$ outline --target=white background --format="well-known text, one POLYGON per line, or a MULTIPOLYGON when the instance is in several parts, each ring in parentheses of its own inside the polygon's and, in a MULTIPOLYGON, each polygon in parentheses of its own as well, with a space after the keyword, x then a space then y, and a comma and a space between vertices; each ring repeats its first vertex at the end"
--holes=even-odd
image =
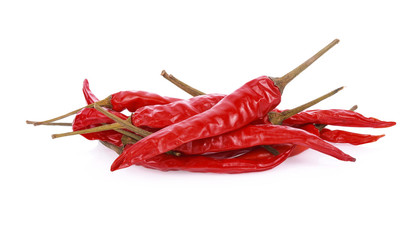
POLYGON ((267 1, 114 1, 70 1, 0 1, 0 66, 2 118, 0 184, 0 239, 317 239, 377 239, 387 237, 394 239, 419 239, 419 179, 418 122, 416 118, 419 100, 419 10, 414 1, 267 1), (338 145, 341 149, 357 158, 356 163, 346 163, 311 150, 292 158, 276 168, 267 172, 233 175, 167 172, 134 167, 110 173, 109 167, 117 155, 96 142, 90 142, 78 136, 52 140, 50 134, 69 131, 64 127, 35 127, 25 124, 25 120, 43 120, 85 105, 81 90, 83 78, 88 78, 93 92, 101 99, 116 91, 138 89, 181 98, 190 97, 159 76, 163 69, 204 92, 230 93, 247 81, 261 75, 282 76, 334 39, 338 38, 342 41, 298 77, 286 88, 280 108, 294 107, 340 86, 347 86, 342 92, 320 104, 316 108, 349 108, 355 104, 359 105, 358 111, 365 115, 398 122, 397 126, 387 129, 354 129, 358 132, 388 135, 375 143, 360 146, 338 145))

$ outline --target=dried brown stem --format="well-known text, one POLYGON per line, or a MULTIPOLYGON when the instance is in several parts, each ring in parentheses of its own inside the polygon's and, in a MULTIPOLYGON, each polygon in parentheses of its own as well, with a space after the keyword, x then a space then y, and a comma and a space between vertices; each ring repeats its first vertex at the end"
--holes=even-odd
POLYGON ((138 141, 142 139, 143 137, 140 136, 128 131, 120 129, 113 129, 116 131, 135 140, 136 141, 138 141))
MULTIPOLYGON (((52 123, 47 122, 47 123, 39 124, 37 125, 42 125, 57 126, 72 126, 72 123, 52 123)), ((34 124, 39 122, 31 121, 27 120, 26 123, 29 124, 34 124)))
POLYGON ((344 88, 345 87, 340 87, 322 96, 304 104, 292 109, 283 111, 279 113, 275 112, 270 112, 268 115, 269 119, 272 124, 281 125, 284 120, 314 105, 327 98, 332 96, 344 88))
POLYGON ((271 79, 275 82, 275 84, 280 90, 282 92, 288 83, 291 81, 298 75, 313 63, 325 53, 340 41, 336 39, 329 44, 303 63, 288 73, 281 77, 276 77, 271 79))
POLYGON ((93 104, 99 104, 100 106, 111 107, 112 107, 110 100, 111 100, 111 96, 95 103, 90 104, 83 107, 70 112, 65 114, 48 120, 42 121, 27 121, 28 124, 33 124, 34 126, 43 125, 47 125, 47 123, 55 122, 55 121, 68 117, 77 113, 85 108, 91 108, 95 105, 93 104))
POLYGON ((94 108, 105 115, 109 118, 113 120, 117 123, 118 123, 123 127, 141 136, 145 137, 151 134, 153 134, 152 133, 132 125, 130 119, 126 120, 124 120, 111 113, 107 111, 103 108, 97 104, 94 104, 94 108))
POLYGON ((123 128, 120 124, 116 123, 112 124, 109 124, 96 127, 82 130, 64 133, 58 134, 53 134, 52 137, 53 139, 63 137, 75 135, 86 134, 91 133, 104 131, 111 130, 117 130, 121 128, 123 128))
POLYGON ((162 70, 161 75, 166 79, 181 89, 193 96, 205 95, 205 93, 198 90, 183 82, 178 79, 172 75, 168 75, 168 73, 164 70, 162 70))
MULTIPOLYGON (((100 106, 96 104, 94 104, 94 108, 102 113, 111 119, 115 121, 125 128, 141 136, 145 137, 151 134, 153 134, 152 133, 137 127, 131 124, 131 118, 124 120, 109 112, 100 106)), ((172 151, 168 151, 167 153, 173 155, 178 156, 182 155, 178 152, 172 151)))
POLYGON ((106 147, 114 151, 118 154, 120 155, 123 151, 123 147, 119 147, 105 141, 100 141, 100 143, 101 143, 106 147))

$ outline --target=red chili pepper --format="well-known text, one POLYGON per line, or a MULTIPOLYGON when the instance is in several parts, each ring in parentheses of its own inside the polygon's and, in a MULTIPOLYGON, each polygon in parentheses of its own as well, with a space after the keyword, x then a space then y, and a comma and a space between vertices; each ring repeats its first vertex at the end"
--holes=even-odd
POLYGON ((139 141, 132 147, 125 151, 116 159, 111 167, 111 171, 129 166, 143 160, 171 150, 185 143, 198 139, 219 135, 239 128, 246 125, 256 119, 264 116, 271 110, 280 103, 281 95, 280 90, 269 77, 262 76, 247 83, 240 88, 224 98, 212 108, 202 113, 198 114, 178 123, 169 126, 139 141))
POLYGON ((139 108, 144 106, 162 104, 167 104, 176 101, 181 100, 181 99, 169 97, 164 97, 157 94, 143 91, 121 91, 111 95, 110 103, 114 111, 120 112, 126 109, 131 112, 135 111, 139 108))
POLYGON ((311 110, 305 111, 298 113, 283 121, 283 125, 302 125, 311 123, 314 124, 322 124, 342 126, 351 127, 366 127, 381 128, 394 126, 397 123, 388 121, 382 121, 375 118, 368 118, 359 113, 350 110, 338 109, 330 109, 328 110, 311 110))
POLYGON ((99 101, 99 99, 94 95, 90 89, 88 80, 86 78, 83 83, 83 93, 86 101, 88 105, 99 101))
POLYGON ((229 173, 241 173, 263 171, 273 168, 285 161, 294 147, 294 145, 278 145, 274 148, 281 153, 276 156, 271 155, 266 151, 260 148, 254 150, 239 157, 223 159, 217 159, 210 156, 181 156, 177 157, 172 155, 162 154, 155 156, 145 161, 136 162, 136 164, 146 167, 163 171, 180 170, 195 172, 229 173))
MULTIPOLYGON (((308 124, 300 127, 299 128, 308 132, 316 136, 319 136, 319 130, 312 124, 308 124)), ((308 148, 308 147, 301 145, 297 145, 293 150, 290 156, 295 156, 307 150, 308 148)))
MULTIPOLYGON (((104 124, 110 124, 115 122, 95 109, 91 108, 85 108, 77 114, 74 120, 72 125, 73 131, 77 131, 91 128, 100 126, 104 124)), ((89 140, 102 140, 117 146, 122 146, 121 137, 122 139, 122 134, 112 130, 107 130, 109 131, 104 131, 92 133, 80 134, 84 137, 89 140)), ((110 110, 108 110, 119 117, 123 119, 127 119, 128 117, 121 113, 110 110)))
POLYGON ((211 108, 221 100, 225 97, 225 95, 219 94, 210 94, 206 95, 202 95, 188 99, 176 101, 168 104, 162 105, 153 105, 142 107, 138 109, 133 113, 132 118, 132 124, 139 127, 147 126, 153 128, 163 128, 186 119, 199 113, 201 113, 211 108))
POLYGON ((340 41, 336 39, 309 59, 287 74, 280 78, 271 78, 264 76, 254 79, 224 98, 212 108, 202 113, 198 114, 178 123, 169 126, 152 134, 141 140, 125 151, 115 160, 111 167, 111 171, 126 167, 157 155, 168 151, 188 142, 198 139, 210 137, 222 134, 239 128, 246 125, 251 122, 266 115, 271 110, 275 108, 281 101, 281 94, 287 84, 305 69, 336 44, 340 41))
POLYGON ((184 144, 174 150, 191 155, 208 153, 234 150, 261 145, 286 144, 292 144, 305 146, 345 161, 354 161, 354 158, 344 153, 340 150, 332 145, 324 141, 315 135, 300 129, 278 125, 249 125, 240 129, 216 136, 192 141, 184 144))
POLYGON ((376 135, 362 134, 345 131, 339 130, 330 130, 325 128, 320 131, 320 137, 325 140, 330 142, 339 143, 348 143, 354 145, 359 145, 374 142, 386 135, 376 135))

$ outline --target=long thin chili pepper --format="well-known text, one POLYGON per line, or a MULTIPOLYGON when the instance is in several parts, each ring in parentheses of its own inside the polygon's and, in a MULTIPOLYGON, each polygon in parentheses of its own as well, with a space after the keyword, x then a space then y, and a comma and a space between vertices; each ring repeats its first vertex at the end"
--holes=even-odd
POLYGON ((341 160, 348 161, 354 161, 354 158, 344 153, 340 150, 332 145, 324 141, 315 135, 303 130, 286 126, 276 125, 266 125, 249 125, 237 130, 209 138, 199 139, 186 143, 176 148, 176 150, 189 155, 226 151, 251 147, 260 145, 289 144, 294 144, 308 147, 334 157, 341 160))
POLYGON ((320 137, 325 140, 330 142, 339 143, 348 143, 354 145, 359 145, 374 142, 386 135, 376 135, 362 134, 351 132, 340 130, 330 130, 326 128, 325 128, 320 131, 320 137))
MULTIPOLYGON (((368 118, 359 113, 353 111, 341 109, 330 109, 328 110, 310 110, 301 112, 292 116, 284 121, 283 124, 296 126, 297 125, 302 125, 310 123, 315 124, 324 124, 340 126, 353 127, 366 127, 381 128, 394 126, 397 123, 390 121, 382 121, 372 117, 368 118)), ((277 115, 281 115, 281 113, 275 113, 277 115)), ((274 115, 274 113, 270 113, 270 114, 274 115)))
POLYGON ((263 171, 271 169, 285 161, 294 147, 293 145, 279 145, 274 148, 281 153, 276 156, 271 155, 263 149, 259 148, 252 151, 239 157, 223 159, 213 158, 210 156, 182 156, 178 157, 165 154, 161 154, 149 159, 146 161, 137 162, 136 164, 149 168, 165 171, 170 171, 181 170, 193 172, 229 173, 241 173, 263 171))
POLYGON ((263 76, 250 81, 223 99, 211 109, 180 122, 167 127, 139 141, 132 147, 125 151, 116 159, 111 167, 111 170, 119 169, 122 163, 126 167, 133 164, 138 161, 152 157, 175 148, 185 143, 198 139, 210 137, 222 134, 239 128, 255 120, 264 116, 281 102, 281 94, 286 85, 296 76, 324 53, 339 41, 335 40, 326 47, 295 69, 281 78, 271 78, 263 76))

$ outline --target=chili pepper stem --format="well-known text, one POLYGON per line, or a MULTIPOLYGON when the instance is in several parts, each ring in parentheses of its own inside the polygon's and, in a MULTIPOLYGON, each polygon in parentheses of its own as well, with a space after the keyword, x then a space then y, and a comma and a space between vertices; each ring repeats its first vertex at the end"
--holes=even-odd
POLYGON ((281 125, 284 120, 308 108, 318 103, 327 98, 332 96, 343 89, 345 87, 340 87, 322 96, 304 104, 292 109, 288 110, 286 110, 280 113, 274 112, 270 112, 268 115, 269 119, 272 124, 281 125))
POLYGON ((291 81, 298 75, 313 63, 325 53, 339 42, 339 41, 340 40, 336 39, 330 43, 310 58, 300 65, 288 73, 281 77, 275 77, 271 79, 275 82, 275 84, 280 90, 282 93, 284 89, 287 84, 291 81))
POLYGON ((262 145, 263 148, 270 153, 275 156, 278 156, 280 154, 276 149, 269 145, 262 145))
MULTIPOLYGON (((32 124, 35 126, 42 125, 46 125, 49 123, 57 121, 75 114, 84 109, 85 108, 91 108, 93 107, 95 103, 93 103, 78 109, 77 109, 65 114, 48 120, 42 121, 27 121, 26 120, 27 124, 32 124)), ((108 97, 100 101, 96 102, 96 104, 98 104, 105 107, 112 107, 110 100, 111 100, 111 96, 108 97)))
POLYGON ((131 132, 120 129, 116 129, 114 130, 124 135, 133 139, 137 141, 142 140, 140 139, 144 138, 131 132))
POLYGON ((107 111, 99 105, 98 104, 94 104, 94 108, 111 119, 118 123, 125 128, 134 132, 139 135, 144 137, 149 135, 152 133, 147 131, 146 131, 131 124, 129 118, 128 121, 124 120, 111 113, 107 111))
MULTIPOLYGON (((72 123, 42 123, 44 124, 40 124, 38 125, 42 125, 57 126, 72 126, 72 123)), ((32 121, 27 120, 26 123, 29 124, 34 124, 38 122, 32 121)))
POLYGON ((161 75, 166 79, 181 89, 193 96, 205 95, 205 93, 198 90, 183 82, 172 75, 173 74, 168 75, 168 73, 164 70, 162 70, 161 75))
POLYGON ((52 137, 53 139, 63 137, 75 135, 92 133, 97 132, 105 131, 110 130, 116 130, 120 128, 124 128, 120 125, 121 124, 116 123, 104 125, 101 126, 92 128, 76 131, 58 134, 53 134, 52 137))
POLYGON ((123 149, 123 147, 119 147, 105 141, 100 141, 101 145, 102 144, 106 147, 114 151, 119 155, 122 153, 123 149))
MULTIPOLYGON (((326 124, 315 124, 315 127, 320 131, 326 127, 328 125, 326 124)), ((348 110, 352 111, 355 111, 358 107, 359 106, 355 105, 353 107, 348 110)))

